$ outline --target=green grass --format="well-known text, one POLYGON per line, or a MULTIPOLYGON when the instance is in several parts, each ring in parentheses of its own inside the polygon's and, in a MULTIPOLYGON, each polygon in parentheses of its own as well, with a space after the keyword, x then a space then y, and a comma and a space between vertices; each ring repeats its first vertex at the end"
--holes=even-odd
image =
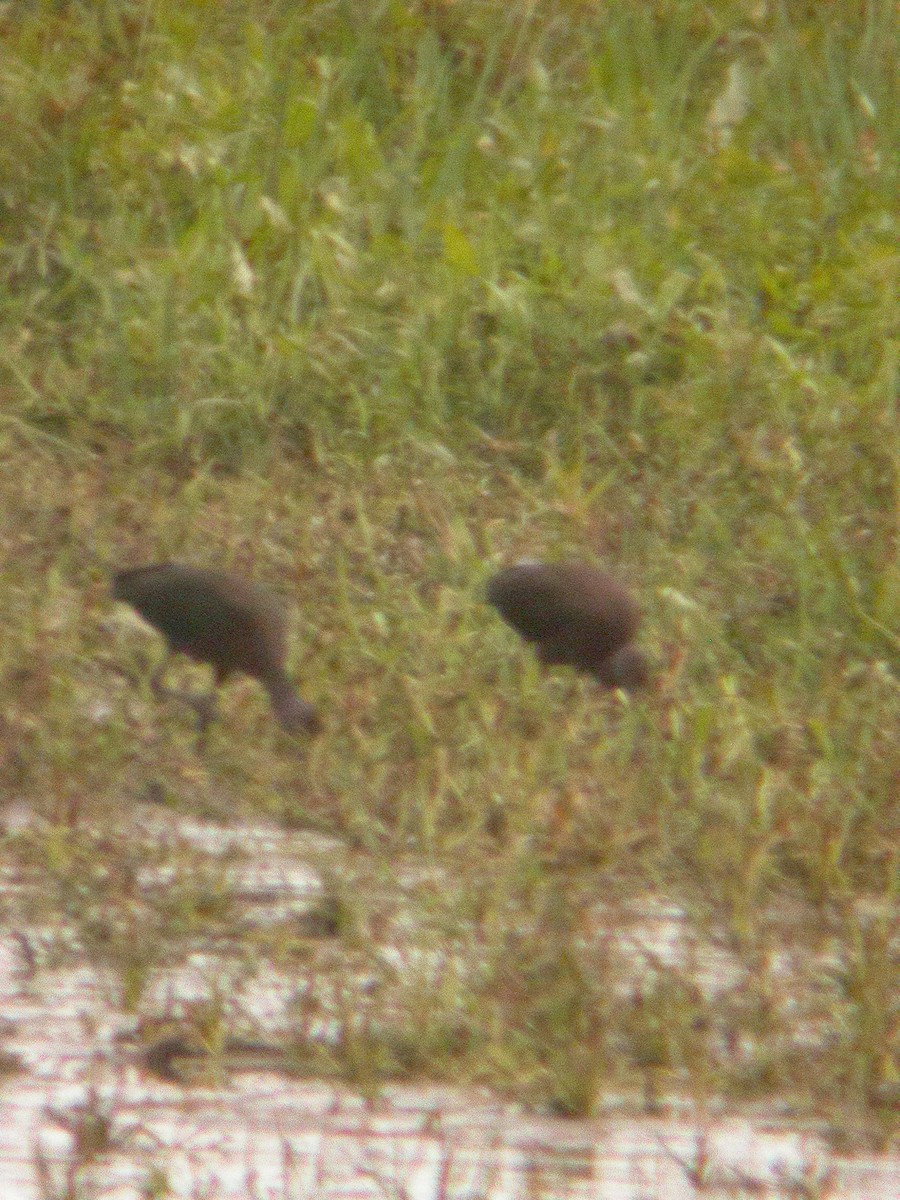
POLYGON ((336 834, 347 964, 308 968, 342 1014, 342 1038, 327 1049, 297 1034, 297 1061, 373 1086, 391 1074, 477 1080, 573 1114, 599 1106, 607 1089, 659 1083, 708 1098, 794 1097, 885 1146, 897 1133, 896 1112, 872 1099, 900 1073, 896 1000, 900 576, 898 562, 896 39, 893 4, 623 3, 145 4, 12 3, 0 15, 0 587, 6 607, 0 654, 0 787, 48 821, 0 846, 35 886, 23 915, 76 930, 79 953, 117 968, 125 1006, 138 1008, 151 971, 231 926, 235 910, 208 867, 177 848, 129 844, 115 817, 144 798, 218 820, 268 819, 336 834), (283 739, 252 686, 229 688, 223 726, 198 758, 186 713, 154 704, 137 683, 157 645, 112 609, 105 582, 109 565, 171 556, 248 571, 296 606, 295 666, 328 731, 308 748, 283 739), (491 570, 521 555, 600 558, 640 591, 657 686, 628 704, 562 672, 544 673, 481 600, 491 570), (653 893, 677 901, 747 972, 726 1005, 655 964, 638 990, 617 992, 603 939, 585 935, 585 912, 601 898, 621 908, 653 893), (419 967, 391 973, 375 953, 397 903, 443 974, 423 1012, 419 967), (828 960, 793 1018, 773 1002, 773 957, 795 943, 828 960), (180 881, 164 895, 143 894, 136 864, 152 852, 180 881), (374 992, 357 987, 358 969, 379 975, 374 992), (419 871, 440 882, 397 887, 419 871))

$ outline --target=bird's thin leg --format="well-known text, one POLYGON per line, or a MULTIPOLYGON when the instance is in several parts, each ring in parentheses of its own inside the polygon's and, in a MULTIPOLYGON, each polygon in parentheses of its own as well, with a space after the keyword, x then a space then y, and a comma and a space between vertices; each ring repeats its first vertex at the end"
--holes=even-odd
POLYGON ((175 699, 193 706, 196 698, 193 694, 182 689, 170 687, 162 682, 166 670, 173 653, 169 646, 157 667, 152 674, 149 683, 153 695, 159 699, 175 699))
POLYGON ((202 743, 209 726, 216 717, 218 709, 216 690, 212 689, 209 693, 192 697, 191 703, 196 712, 198 735, 202 743))
POLYGON ((150 677, 149 684, 152 693, 159 698, 166 698, 177 694, 163 684, 162 680, 172 655, 171 647, 167 647, 162 658, 150 677))
POLYGON ((163 683, 163 677, 172 655, 172 648, 167 648, 165 655, 154 671, 149 682, 152 693, 159 699, 176 700, 186 704, 196 712, 198 733, 202 742, 208 727, 215 717, 217 710, 216 686, 219 681, 218 676, 209 693, 197 694, 186 690, 168 686, 163 683))
POLYGON ((218 689, 229 673, 219 668, 214 668, 214 676, 212 685, 208 693, 194 697, 193 704, 197 715, 198 749, 205 749, 207 732, 218 711, 218 689))

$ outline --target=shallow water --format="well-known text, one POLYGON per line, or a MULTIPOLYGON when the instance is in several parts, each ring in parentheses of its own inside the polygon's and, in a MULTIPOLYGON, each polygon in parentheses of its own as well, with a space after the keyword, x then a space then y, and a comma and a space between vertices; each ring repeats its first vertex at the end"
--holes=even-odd
MULTIPOLYGON (((900 1193, 900 1156, 846 1158, 832 1152, 815 1129, 795 1129, 771 1108, 717 1112, 700 1118, 688 1103, 669 1102, 666 1116, 641 1117, 610 1099, 605 1116, 585 1121, 536 1116, 483 1092, 434 1086, 386 1087, 374 1102, 327 1083, 286 1078, 274 1071, 237 1070, 223 1087, 185 1087, 153 1078, 141 1065, 134 1037, 134 1019, 118 1010, 115 979, 90 966, 30 970, 21 937, 0 925, 0 1047, 21 1059, 20 1071, 0 1078, 0 1197, 4 1200, 42 1200, 49 1195, 137 1200, 149 1194, 213 1200, 440 1200, 649 1200, 653 1197, 828 1197, 832 1200, 895 1200, 900 1193)), ((176 834, 169 814, 141 814, 143 836, 172 837, 221 858, 233 890, 243 897, 257 924, 302 911, 320 894, 318 875, 302 861, 311 839, 269 828, 231 830, 178 820, 176 834)), ((264 979, 230 971, 229 956, 200 950, 179 967, 156 972, 141 1002, 151 1009, 197 1000, 233 984, 262 1029, 282 1027, 297 983, 289 971, 266 970, 264 979)), ((725 952, 690 933, 678 908, 649 897, 615 928, 620 950, 633 958, 636 976, 647 961, 691 971, 713 993, 738 977, 739 967, 725 952)), ((164 874, 148 866, 142 885, 165 885, 164 874)), ((8 877, 0 893, 11 900, 18 883, 8 877)), ((29 930, 31 942, 40 945, 41 930, 29 930)))

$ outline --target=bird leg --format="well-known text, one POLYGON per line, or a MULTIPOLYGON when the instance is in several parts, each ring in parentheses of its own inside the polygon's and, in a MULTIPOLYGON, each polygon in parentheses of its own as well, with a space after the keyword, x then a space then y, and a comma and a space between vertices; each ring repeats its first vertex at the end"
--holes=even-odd
POLYGON ((199 694, 170 687, 162 682, 164 674, 172 655, 172 648, 168 648, 149 681, 152 693, 159 699, 174 699, 186 704, 196 712, 199 742, 203 743, 207 729, 216 716, 217 710, 217 700, 216 687, 219 681, 218 673, 210 692, 199 694))
POLYGON ((195 710, 197 717, 198 748, 203 748, 206 743, 206 736, 208 728, 217 715, 217 693, 214 686, 207 694, 192 697, 189 702, 195 710))
POLYGON ((205 749, 207 731, 209 726, 217 715, 218 707, 218 689, 228 676, 229 671, 215 665, 213 682, 209 692, 203 695, 193 697, 192 703, 197 714, 198 750, 205 749))
POLYGON ((177 694, 163 684, 162 679, 171 657, 172 651, 168 646, 162 658, 150 677, 149 684, 151 691, 156 698, 167 698, 177 694))

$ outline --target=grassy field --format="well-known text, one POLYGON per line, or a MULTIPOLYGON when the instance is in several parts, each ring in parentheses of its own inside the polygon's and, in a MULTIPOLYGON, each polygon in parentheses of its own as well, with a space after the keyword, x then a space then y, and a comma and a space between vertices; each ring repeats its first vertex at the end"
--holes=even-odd
POLYGON ((0 784, 6 805, 28 806, 40 820, 2 835, 0 863, 25 886, 6 906, 5 926, 55 931, 33 968, 75 955, 113 968, 124 1008, 139 1011, 152 975, 206 942, 285 965, 290 940, 240 944, 233 898, 178 845, 146 846, 117 829, 121 815, 148 801, 225 824, 264 820, 332 835, 338 938, 303 949, 301 970, 342 1029, 338 1039, 307 1038, 300 1015, 290 1050, 296 1070, 346 1078, 368 1090, 393 1077, 482 1082, 537 1106, 574 1114, 596 1111, 611 1091, 777 1102, 824 1118, 845 1145, 896 1145, 900 1070, 897 925, 900 764, 897 343, 897 43, 893 2, 803 4, 797 0, 342 3, 17 2, 0 6, 0 784), (293 609, 292 665, 327 726, 311 745, 285 738, 252 683, 228 688, 222 723, 198 755, 188 712, 154 703, 141 682, 160 646, 108 598, 109 566, 169 557, 241 570, 269 584, 293 609), (489 573, 524 554, 602 561, 641 594, 655 685, 631 701, 538 664, 482 600, 489 573), (622 913, 651 896, 673 904, 736 964, 734 982, 711 998, 686 974, 652 961, 629 988, 613 986, 607 938, 622 913), (386 966, 383 950, 403 917, 411 945, 405 970, 386 966), (170 873, 171 887, 146 891, 136 881, 147 860, 170 873), (787 951, 806 957, 807 979, 779 975, 787 951))

